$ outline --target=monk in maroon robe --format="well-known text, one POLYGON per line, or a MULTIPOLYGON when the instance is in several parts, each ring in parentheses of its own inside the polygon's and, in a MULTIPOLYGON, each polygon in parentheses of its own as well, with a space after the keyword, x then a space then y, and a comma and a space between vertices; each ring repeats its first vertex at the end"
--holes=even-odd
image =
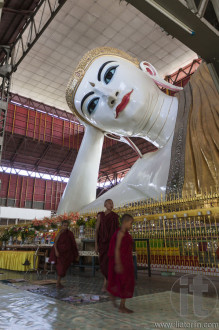
POLYGON ((58 289, 63 287, 61 283, 61 278, 65 276, 70 264, 78 258, 78 251, 74 236, 72 232, 68 229, 69 223, 69 222, 64 220, 62 223, 62 228, 56 237, 53 248, 52 249, 50 255, 49 262, 55 262, 56 264, 56 268, 58 276, 57 283, 56 285, 58 289))
POLYGON ((119 227, 118 215, 112 211, 113 207, 113 202, 111 199, 107 199, 104 204, 104 205, 107 211, 98 213, 96 228, 96 232, 95 247, 96 252, 99 253, 99 259, 100 267, 101 271, 104 276, 104 283, 102 291, 106 291, 107 284, 108 270, 108 252, 110 241, 114 233, 119 227))
POLYGON ((134 268, 132 250, 133 252, 133 241, 131 236, 128 232, 132 227, 133 221, 133 217, 128 214, 124 214, 121 220, 121 229, 118 229, 114 234, 111 240, 108 255, 109 259, 108 285, 107 289, 110 294, 114 297, 120 297, 121 301, 119 311, 123 313, 132 313, 133 311, 125 307, 125 303, 126 299, 132 297, 134 292, 134 287, 135 283, 134 276, 134 268))

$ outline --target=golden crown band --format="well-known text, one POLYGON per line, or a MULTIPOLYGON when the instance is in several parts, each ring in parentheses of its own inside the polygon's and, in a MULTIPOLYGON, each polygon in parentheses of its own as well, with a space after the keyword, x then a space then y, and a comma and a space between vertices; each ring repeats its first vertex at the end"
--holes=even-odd
POLYGON ((131 56, 125 52, 121 50, 115 48, 107 47, 99 47, 101 48, 96 48, 89 51, 83 56, 72 75, 72 76, 67 86, 66 93, 66 100, 69 107, 74 114, 80 119, 86 123, 93 126, 90 122, 89 122, 79 113, 75 107, 74 100, 76 92, 87 70, 96 58, 103 56, 114 56, 122 58, 127 60, 131 62, 138 67, 139 67, 139 63, 138 59, 131 56))

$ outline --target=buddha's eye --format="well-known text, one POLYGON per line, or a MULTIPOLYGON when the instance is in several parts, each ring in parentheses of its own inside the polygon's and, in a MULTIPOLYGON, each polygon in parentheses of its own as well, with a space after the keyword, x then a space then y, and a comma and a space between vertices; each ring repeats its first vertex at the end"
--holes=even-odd
POLYGON ((106 71, 106 73, 104 75, 104 82, 107 84, 110 82, 114 75, 118 66, 119 65, 111 67, 106 71))
POLYGON ((95 97, 97 98, 93 98, 88 104, 87 109, 89 114, 92 114, 95 110, 99 101, 99 97, 95 97))

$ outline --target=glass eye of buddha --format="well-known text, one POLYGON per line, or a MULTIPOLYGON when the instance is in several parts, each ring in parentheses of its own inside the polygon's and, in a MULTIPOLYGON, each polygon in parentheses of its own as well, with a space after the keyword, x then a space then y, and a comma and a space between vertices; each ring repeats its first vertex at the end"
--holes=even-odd
POLYGON ((104 77, 104 82, 107 84, 111 81, 115 73, 118 66, 119 65, 111 67, 105 72, 104 77))

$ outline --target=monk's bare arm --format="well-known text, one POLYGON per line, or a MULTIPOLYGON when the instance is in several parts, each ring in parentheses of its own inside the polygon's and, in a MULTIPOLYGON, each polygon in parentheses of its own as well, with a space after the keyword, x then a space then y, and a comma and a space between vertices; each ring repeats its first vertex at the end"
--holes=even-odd
POLYGON ((55 253, 56 257, 59 257, 59 252, 57 248, 57 244, 61 234, 62 234, 63 230, 60 230, 56 236, 54 241, 54 245, 55 253))
POLYGON ((54 246, 56 246, 58 242, 60 236, 62 232, 62 230, 60 230, 56 236, 54 242, 54 246))
POLYGON ((100 214, 98 214, 97 219, 96 225, 95 236, 95 250, 97 254, 98 252, 98 238, 100 223, 100 214))
POLYGON ((122 240, 124 236, 124 232, 120 231, 119 231, 117 235, 116 245, 115 250, 115 271, 118 273, 122 273, 123 271, 120 255, 120 249, 122 240))

